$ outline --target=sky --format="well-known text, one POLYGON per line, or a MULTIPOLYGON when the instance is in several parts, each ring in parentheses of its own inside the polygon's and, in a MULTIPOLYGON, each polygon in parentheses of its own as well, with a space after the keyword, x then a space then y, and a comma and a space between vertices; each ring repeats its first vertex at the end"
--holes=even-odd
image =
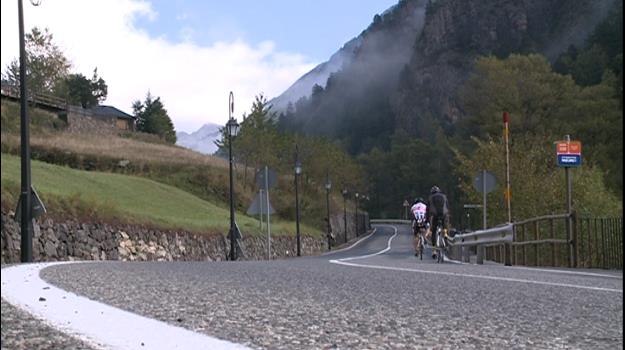
MULTIPOLYGON (((177 131, 193 132, 206 123, 225 124, 228 118, 228 98, 230 90, 235 95, 235 116, 240 120, 243 113, 248 112, 255 96, 262 93, 269 99, 279 95, 300 77, 318 64, 324 62, 345 43, 362 32, 372 22, 373 16, 396 4, 397 0, 221 0, 197 1, 171 0, 149 1, 127 0, 42 0, 38 7, 25 0, 24 5, 24 22, 27 33, 32 27, 49 28, 54 41, 72 62, 71 72, 91 77, 94 67, 108 85, 108 98, 102 104, 113 106, 132 114, 132 101, 144 100, 148 91, 154 96, 160 97, 177 131)), ((17 1, 1 1, 1 71, 18 56, 19 48, 17 1)))

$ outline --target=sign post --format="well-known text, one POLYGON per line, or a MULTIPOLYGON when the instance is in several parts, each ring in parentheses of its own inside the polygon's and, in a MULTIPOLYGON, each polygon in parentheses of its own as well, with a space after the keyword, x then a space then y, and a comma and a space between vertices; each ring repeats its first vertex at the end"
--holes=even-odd
POLYGON ((473 184, 475 189, 479 192, 483 194, 483 202, 482 206, 483 210, 483 229, 487 229, 487 194, 495 189, 496 183, 496 179, 494 175, 486 170, 482 170, 475 178, 473 184))
MULTIPOLYGON (((264 181, 265 179, 264 187, 266 191, 266 201, 267 207, 268 209, 270 204, 269 199, 269 179, 268 168, 269 167, 265 166, 264 171, 264 181)), ((271 242, 270 240, 271 234, 270 213, 269 209, 268 211, 267 209, 267 216, 268 248, 268 260, 272 259, 271 258, 271 242)))
POLYGON ((262 217, 266 208, 267 220, 267 248, 268 260, 271 259, 271 233, 270 214, 274 213, 274 210, 271 205, 269 199, 269 189, 275 186, 277 182, 277 174, 266 166, 264 168, 257 172, 255 177, 256 185, 260 188, 258 198, 252 204, 248 210, 248 214, 254 213, 258 213, 258 207, 260 210, 261 232, 262 230, 262 217))
POLYGON ((510 181, 509 146, 509 113, 504 111, 503 115, 504 129, 504 133, 506 153, 506 189, 505 194, 507 205, 508 223, 512 223, 511 216, 511 196, 510 181))
POLYGON ((410 205, 408 201, 409 200, 404 200, 403 204, 404 210, 405 208, 404 213, 405 213, 404 218, 406 220, 408 220, 408 208, 410 205))
POLYGON ((567 233, 569 242, 573 242, 573 244, 569 245, 569 254, 570 258, 569 265, 571 267, 575 267, 577 259, 575 245, 577 244, 573 240, 571 212, 572 214, 572 180, 570 172, 571 167, 580 167, 582 162, 581 151, 581 141, 570 141, 570 135, 565 135, 565 140, 556 142, 557 166, 565 168, 565 178, 567 190, 566 201, 567 212, 570 216, 567 220, 567 233))
MULTIPOLYGON (((263 231, 263 212, 264 214, 263 207, 263 202, 261 199, 260 204, 260 215, 259 213, 260 228, 261 234, 263 231)), ((263 188, 259 189, 259 195, 262 200, 263 197, 263 188)))

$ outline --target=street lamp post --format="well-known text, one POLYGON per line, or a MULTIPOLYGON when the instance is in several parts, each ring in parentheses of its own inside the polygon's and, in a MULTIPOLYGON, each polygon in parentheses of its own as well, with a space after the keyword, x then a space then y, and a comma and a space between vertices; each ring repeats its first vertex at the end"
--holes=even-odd
POLYGON ((355 206, 356 212, 355 216, 356 236, 357 238, 359 236, 358 227, 359 226, 358 223, 358 200, 360 196, 360 194, 359 193, 355 193, 355 206))
POLYGON ((348 193, 347 189, 343 188, 342 193, 344 201, 344 240, 346 244, 347 242, 347 220, 346 205, 346 201, 348 193))
MULTIPOLYGON (((365 220, 363 220, 363 224, 365 225, 364 229, 365 232, 371 228, 368 226, 367 225, 367 221, 365 220)), ((366 203, 368 209, 369 206, 369 203, 370 199, 369 195, 365 195, 364 198, 366 200, 367 204, 366 203)), ((368 210, 365 210, 366 213, 368 213, 368 210)))
POLYGON ((326 215, 327 221, 327 232, 328 246, 328 250, 331 250, 331 233, 330 212, 330 204, 329 195, 331 187, 331 182, 329 177, 329 173, 327 171, 326 176, 326 181, 325 185, 326 191, 327 217, 326 215))
MULTIPOLYGON (((32 208, 31 185, 31 174, 29 130, 30 119, 27 112, 26 66, 26 56, 24 35, 23 2, 18 0, 19 33, 20 69, 19 77, 20 79, 20 121, 21 143, 21 223, 21 241, 20 245, 21 251, 21 262, 33 262, 32 239, 32 208)), ((38 5, 38 3, 33 2, 33 5, 38 5)))
POLYGON ((296 144, 295 159, 295 169, 294 167, 295 175, 295 182, 296 216, 296 233, 297 257, 301 256, 301 250, 300 229, 300 222, 299 224, 300 218, 299 202, 298 187, 298 178, 302 171, 301 163, 299 160, 298 150, 298 146, 296 144))
POLYGON ((234 199, 233 176, 233 167, 232 144, 233 139, 237 134, 239 126, 236 120, 232 115, 234 108, 234 100, 233 93, 230 91, 229 98, 229 119, 226 125, 228 135, 229 151, 229 171, 230 193, 230 230, 229 234, 230 240, 230 260, 237 260, 237 254, 235 244, 235 235, 236 227, 235 222, 234 199))

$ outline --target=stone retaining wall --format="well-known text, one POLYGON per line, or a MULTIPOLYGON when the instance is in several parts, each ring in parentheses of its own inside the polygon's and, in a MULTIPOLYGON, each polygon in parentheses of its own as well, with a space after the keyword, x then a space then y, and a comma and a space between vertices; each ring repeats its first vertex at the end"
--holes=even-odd
MULTIPOLYGON (((228 241, 221 235, 206 236, 180 231, 162 231, 131 225, 90 224, 73 221, 55 222, 49 218, 34 223, 33 253, 34 261, 85 260, 163 261, 207 261, 224 260, 229 247, 228 241)), ((1 263, 20 262, 20 226, 9 214, 1 213, 1 263)), ((243 241, 247 260, 267 259, 266 238, 247 236, 243 241)), ((271 243, 273 258, 293 256, 296 247, 294 237, 274 236, 271 243)), ((327 250, 327 240, 302 236, 302 255, 312 255, 327 250)))

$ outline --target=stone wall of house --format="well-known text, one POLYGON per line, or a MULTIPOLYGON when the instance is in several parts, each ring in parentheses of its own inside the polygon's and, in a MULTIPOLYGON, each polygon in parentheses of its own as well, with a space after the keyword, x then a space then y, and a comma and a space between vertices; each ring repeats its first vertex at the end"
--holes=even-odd
POLYGON ((67 117, 68 131, 81 133, 85 132, 103 135, 109 135, 118 131, 115 123, 117 118, 107 118, 95 117, 87 110, 77 106, 67 106, 67 117))
MULTIPOLYGON (((70 220, 59 222, 48 218, 34 222, 33 255, 35 261, 86 260, 160 261, 213 261, 224 260, 229 249, 229 241, 221 235, 206 236, 182 231, 161 231, 134 225, 89 224, 70 220)), ((14 221, 12 215, 1 213, 1 257, 2 263, 20 262, 20 225, 14 221)), ((243 243, 247 260, 267 259, 267 237, 244 236, 243 243)), ((296 248, 295 238, 288 236, 273 236, 271 244, 273 258, 294 256, 296 248)), ((327 251, 327 239, 302 236, 302 255, 312 255, 327 251)))

